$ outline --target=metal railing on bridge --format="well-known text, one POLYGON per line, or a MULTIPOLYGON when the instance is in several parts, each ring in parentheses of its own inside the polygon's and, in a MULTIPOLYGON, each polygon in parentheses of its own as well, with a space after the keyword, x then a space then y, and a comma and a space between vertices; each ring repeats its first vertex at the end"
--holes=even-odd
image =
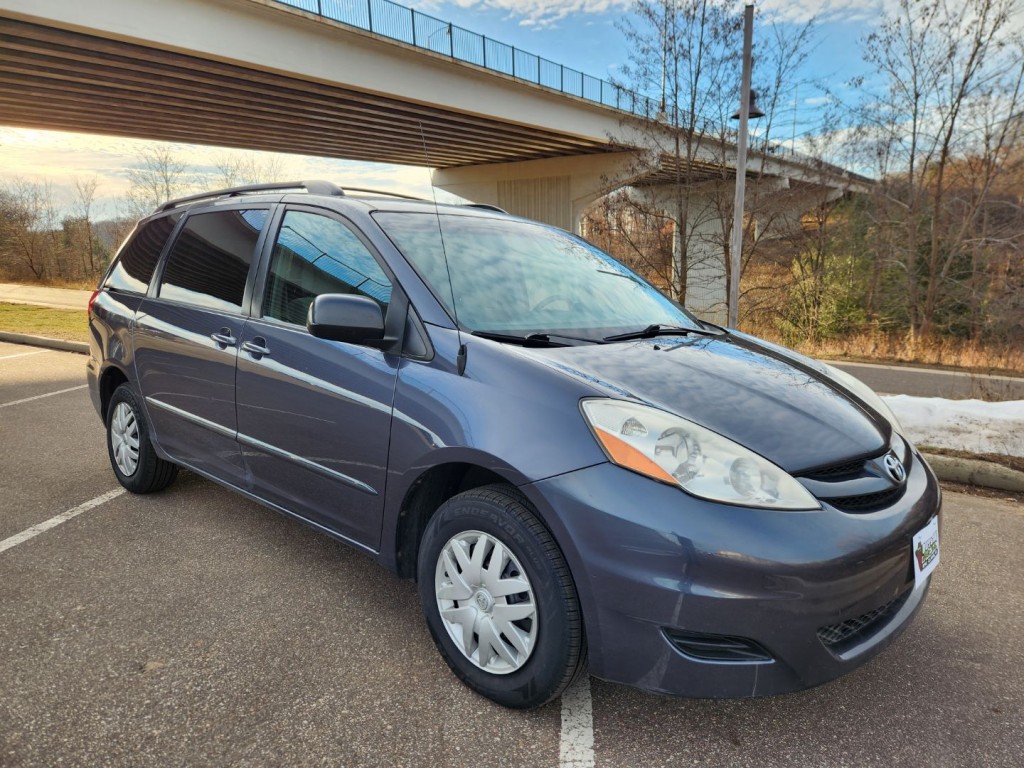
MULTIPOLYGON (((279 3, 392 40, 403 43, 562 93, 652 120, 664 120, 657 100, 611 82, 590 75, 389 0, 274 0, 279 3)), ((751 137, 751 149, 766 154, 817 163, 815 159, 801 154, 793 148, 767 140, 751 137)), ((735 131, 717 127, 704 120, 697 120, 698 132, 736 142, 735 131)), ((688 125, 680 114, 674 125, 688 125)))
POLYGON ((657 105, 652 99, 613 83, 590 75, 413 9, 388 0, 276 0, 283 4, 390 39, 563 93, 634 114, 652 116, 657 112, 657 105))

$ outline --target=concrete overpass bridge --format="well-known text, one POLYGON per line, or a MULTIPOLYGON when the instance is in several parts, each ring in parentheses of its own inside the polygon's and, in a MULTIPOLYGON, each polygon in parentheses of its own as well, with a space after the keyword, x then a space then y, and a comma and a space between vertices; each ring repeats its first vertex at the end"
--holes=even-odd
MULTIPOLYGON (((0 124, 224 146, 431 167, 435 185, 475 202, 494 204, 518 214, 576 231, 586 206, 616 188, 640 184, 653 199, 660 197, 658 172, 638 170, 637 151, 651 142, 633 115, 650 110, 638 97, 592 77, 384 0, 0 0, 0 124)), ((750 164, 768 190, 787 190, 798 207, 808 200, 865 188, 866 181, 836 168, 785 155, 755 153, 750 164)), ((704 141, 697 165, 709 179, 728 180, 735 148, 704 141)), ((697 310, 717 305, 724 292, 724 261, 712 258, 711 293, 686 299, 697 310)))

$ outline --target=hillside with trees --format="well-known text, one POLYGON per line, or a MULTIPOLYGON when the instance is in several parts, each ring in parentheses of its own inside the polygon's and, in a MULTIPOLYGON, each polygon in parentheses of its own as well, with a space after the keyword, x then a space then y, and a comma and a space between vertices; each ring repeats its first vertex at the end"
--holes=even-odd
MULTIPOLYGON (((855 169, 875 180, 869 194, 820 195, 820 199, 797 199, 793 193, 760 189, 758 159, 793 150, 761 139, 752 140, 754 179, 748 183, 739 326, 817 354, 849 354, 1024 369, 1024 45, 1018 0, 900 0, 883 13, 871 35, 861 41, 861 55, 875 76, 852 83, 862 101, 845 105, 832 96, 823 110, 819 127, 798 147, 804 161, 855 169)), ((712 148, 736 136, 727 115, 735 108, 737 7, 721 0, 638 1, 625 31, 635 55, 621 85, 662 94, 651 123, 652 146, 642 147, 636 162, 657 165, 657 195, 619 191, 592 207, 584 233, 676 297, 706 270, 692 254, 729 263, 729 226, 703 227, 700 216, 729 223, 733 204, 727 171, 711 178, 696 159, 701 142, 712 148)), ((761 136, 769 135, 783 108, 782 96, 799 88, 794 75, 814 36, 814 21, 787 38, 769 23, 758 31, 755 81, 765 115, 761 136)))

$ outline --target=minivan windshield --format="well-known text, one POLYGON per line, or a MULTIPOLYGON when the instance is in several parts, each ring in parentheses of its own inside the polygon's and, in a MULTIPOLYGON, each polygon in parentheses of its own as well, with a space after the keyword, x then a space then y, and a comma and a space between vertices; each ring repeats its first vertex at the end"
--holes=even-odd
POLYGON ((578 238, 547 226, 521 221, 443 213, 377 212, 373 217, 407 259, 417 270, 464 329, 517 336, 564 333, 597 341, 611 334, 634 331, 656 325, 699 330, 700 326, 687 313, 615 259, 578 238))

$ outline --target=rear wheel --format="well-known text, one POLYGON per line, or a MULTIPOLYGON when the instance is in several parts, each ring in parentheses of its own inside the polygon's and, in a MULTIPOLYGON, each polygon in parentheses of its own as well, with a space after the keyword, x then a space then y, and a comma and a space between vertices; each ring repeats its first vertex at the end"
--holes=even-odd
POLYGON ((523 496, 511 486, 490 486, 461 493, 445 503, 429 521, 421 544, 418 562, 419 591, 428 626, 441 654, 458 677, 475 691, 507 707, 522 708, 538 707, 554 699, 584 671, 586 655, 581 614, 575 588, 565 560, 547 529, 541 524, 523 496))
POLYGON ((107 446, 112 468, 120 484, 131 492, 142 494, 162 490, 175 479, 178 469, 176 465, 160 458, 152 447, 149 435, 149 428, 134 392, 128 384, 122 384, 113 393, 107 410, 107 446))

